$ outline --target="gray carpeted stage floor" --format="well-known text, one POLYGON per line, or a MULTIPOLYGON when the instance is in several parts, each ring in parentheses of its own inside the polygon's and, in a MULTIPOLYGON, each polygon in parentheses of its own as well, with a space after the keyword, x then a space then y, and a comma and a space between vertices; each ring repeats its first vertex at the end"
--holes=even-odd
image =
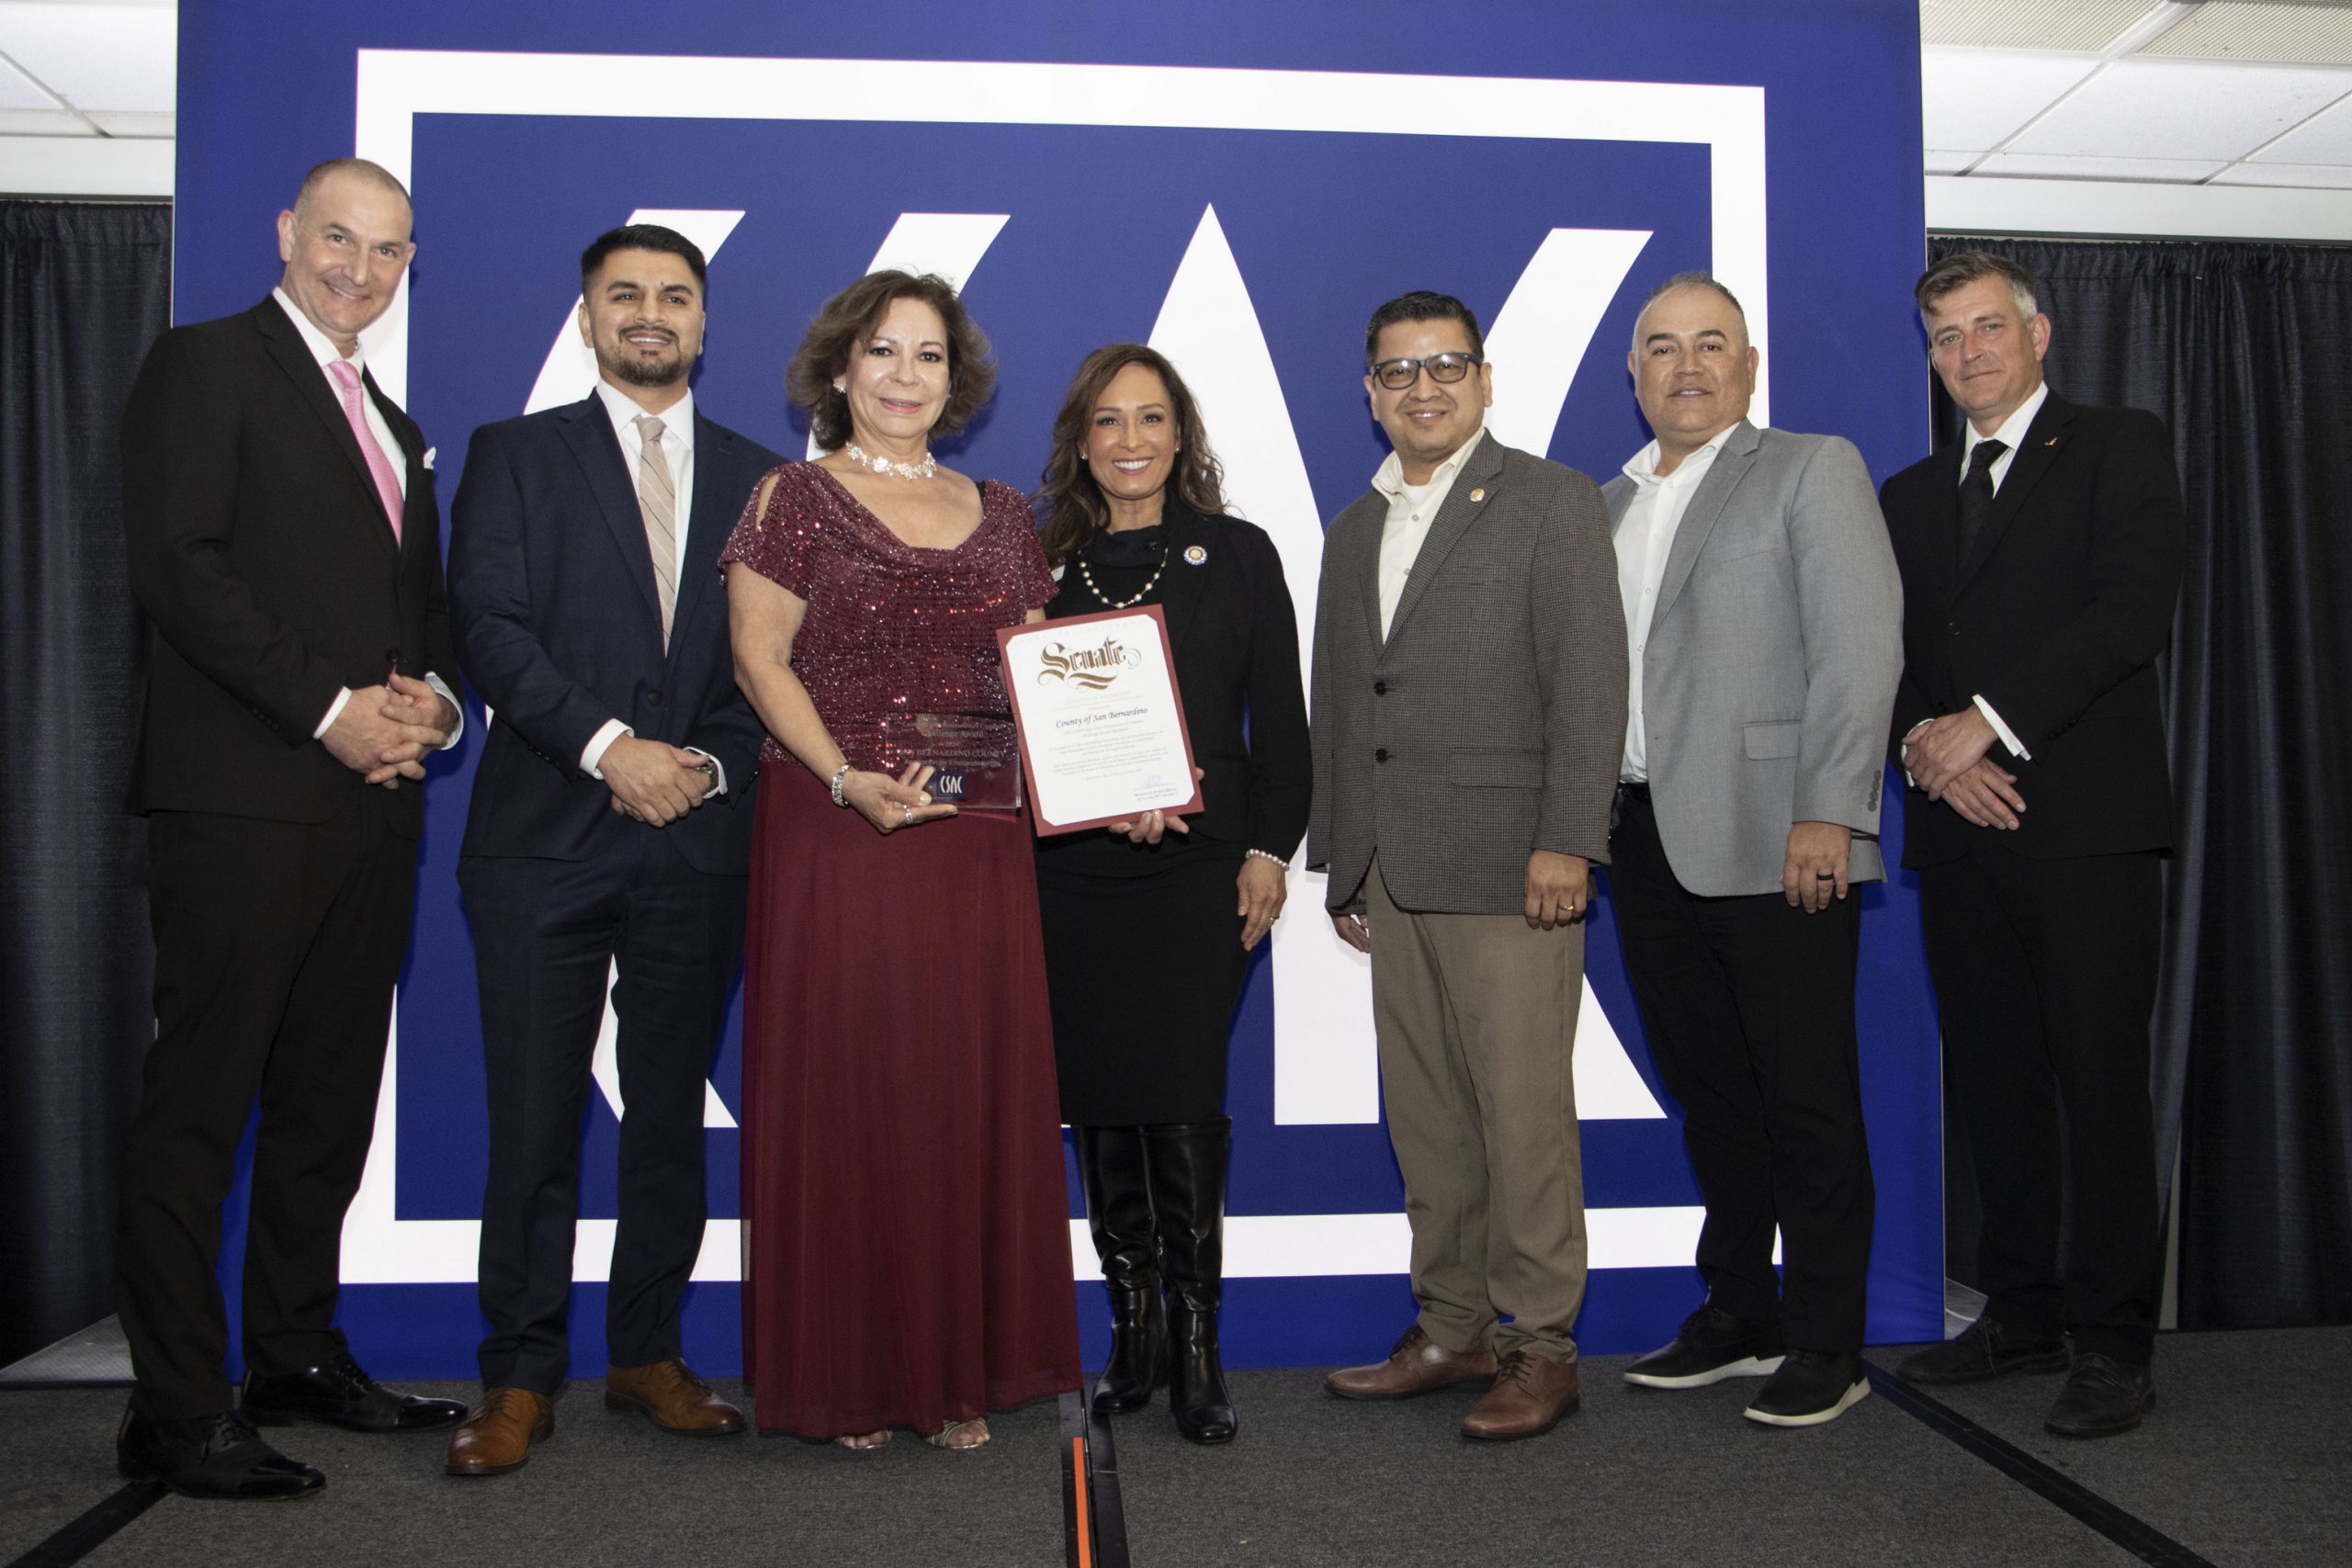
MULTIPOLYGON (((1228 1449, 1196 1450, 1176 1438, 1160 1408, 1116 1425, 1132 1559, 1144 1568, 1442 1564, 2124 1564, 2132 1555, 1879 1395, 1824 1429, 1784 1434, 1740 1419, 1748 1381, 1675 1395, 1628 1389, 1617 1357, 1585 1363, 1585 1408, 1548 1438, 1506 1446, 1468 1445, 1454 1435, 1475 1389, 1379 1406, 1329 1400, 1311 1371, 1237 1373, 1245 1434, 1228 1449)), ((563 1568, 646 1563, 1053 1564, 1062 1562, 1056 1412, 1049 1404, 995 1418, 996 1443, 970 1456, 933 1452, 905 1436, 874 1457, 781 1439, 680 1440, 602 1408, 594 1383, 575 1384, 559 1410, 559 1436, 514 1476, 468 1483, 442 1477, 438 1438, 367 1438, 311 1427, 280 1433, 288 1449, 329 1472, 327 1494, 298 1504, 238 1506, 164 1499, 83 1561, 95 1564, 327 1564, 348 1561, 498 1562, 563 1568)), ((2065 1443, 2039 1430, 2055 1378, 2016 1379, 1947 1393, 1945 1403, 2216 1564, 2278 1565, 2352 1562, 2352 1329, 2167 1337, 2159 1348, 2157 1412, 2142 1432, 2099 1444, 2065 1443)), ((120 1391, 36 1389, 0 1396, 0 1564, 8 1563, 115 1490, 110 1450, 120 1391)))

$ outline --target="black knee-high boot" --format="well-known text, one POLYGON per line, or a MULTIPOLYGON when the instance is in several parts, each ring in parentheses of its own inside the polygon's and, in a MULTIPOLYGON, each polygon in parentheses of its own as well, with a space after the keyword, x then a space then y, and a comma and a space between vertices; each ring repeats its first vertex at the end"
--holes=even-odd
POLYGON ((1194 1443, 1227 1442, 1238 1433, 1238 1419, 1221 1365, 1217 1316, 1221 1303, 1223 1224, 1230 1133, 1229 1118, 1197 1123, 1147 1126, 1142 1130, 1148 1153, 1154 1208, 1168 1289, 1169 1383, 1171 1411, 1180 1435, 1194 1443))
POLYGON ((1143 1131, 1135 1126, 1076 1126, 1078 1161, 1093 1243, 1101 1262, 1112 1304, 1113 1339, 1109 1357, 1091 1396, 1094 1410, 1105 1413, 1125 1413, 1143 1408, 1167 1379, 1167 1341, 1149 1178, 1143 1131))

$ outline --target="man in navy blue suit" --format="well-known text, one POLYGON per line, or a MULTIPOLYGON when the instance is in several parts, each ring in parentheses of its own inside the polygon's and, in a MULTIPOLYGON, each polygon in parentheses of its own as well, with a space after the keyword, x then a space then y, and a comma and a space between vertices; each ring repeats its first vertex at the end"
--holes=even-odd
POLYGON ((491 714, 458 873, 475 941, 492 1143, 480 1256, 480 1301, 491 1329, 479 1352, 486 1394, 451 1438, 447 1473, 473 1477, 514 1470, 552 1430, 552 1402, 571 1362, 566 1326, 577 1210, 580 1130, 611 971, 621 1092, 619 1216, 607 1295, 607 1405, 641 1412, 666 1430, 698 1435, 741 1433, 744 1422, 682 1359, 681 1304, 704 1231, 704 1086, 741 956, 760 723, 735 684, 717 558, 746 498, 777 455, 700 416, 689 383, 705 333, 706 258, 686 238, 659 225, 631 225, 605 233, 583 254, 580 332, 598 360, 599 385, 582 401, 477 430, 452 510, 450 599, 460 657, 491 714))

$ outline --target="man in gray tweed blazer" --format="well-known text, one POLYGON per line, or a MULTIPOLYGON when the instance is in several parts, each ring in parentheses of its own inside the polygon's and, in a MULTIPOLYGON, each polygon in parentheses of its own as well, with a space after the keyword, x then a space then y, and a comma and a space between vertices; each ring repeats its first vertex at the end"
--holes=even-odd
POLYGON ((1860 1359, 1874 1194, 1862 1122, 1854 1006, 1860 903, 1852 887, 1885 876, 1876 838, 1887 731, 1902 661, 1900 579, 1867 469, 1847 440, 1757 428, 1746 419, 1759 360, 1736 298, 1703 272, 1661 284, 1640 313, 1627 366, 1654 439, 1605 487, 1634 672, 1609 881, 1625 963, 1658 1072, 1683 1108, 1685 1140, 1707 1212, 1696 1256, 1709 1295, 1670 1344, 1633 1363, 1628 1382, 1674 1390, 1748 1375, 1769 1378, 1745 1415, 1769 1426, 1804 1427, 1832 1420, 1869 1391, 1860 1359), (1785 1247, 1785 1282, 1773 1270, 1775 1227, 1785 1247))
POLYGON ((1573 1325, 1584 1294, 1587 1246, 1571 1053, 1582 991, 1583 926, 1590 864, 1603 861, 1626 699, 1625 645, 1603 506, 1592 480, 1565 467, 1501 446, 1482 429, 1492 389, 1476 318, 1458 299, 1419 291, 1384 304, 1367 327, 1365 390, 1393 448, 1365 493, 1328 528, 1314 636, 1311 725, 1317 786, 1309 823, 1309 866, 1329 872, 1329 908, 1340 937, 1370 954, 1384 1105, 1406 1190, 1418 1318, 1385 1361, 1331 1373, 1326 1386, 1345 1398, 1396 1398, 1474 1380, 1490 1384, 1462 1428, 1472 1438, 1517 1438, 1543 1433, 1578 1404, 1573 1325))

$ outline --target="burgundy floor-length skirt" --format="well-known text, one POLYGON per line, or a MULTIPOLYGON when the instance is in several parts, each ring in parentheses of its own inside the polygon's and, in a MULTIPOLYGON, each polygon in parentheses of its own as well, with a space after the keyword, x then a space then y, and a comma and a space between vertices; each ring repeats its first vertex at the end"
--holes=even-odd
POLYGON ((741 1171, 744 1359, 758 1428, 820 1438, 905 1426, 921 1431, 1079 1387, 1080 1377, 1055 1069, 1028 822, 978 812, 881 836, 801 767, 769 764, 760 778, 745 973, 741 1171))

